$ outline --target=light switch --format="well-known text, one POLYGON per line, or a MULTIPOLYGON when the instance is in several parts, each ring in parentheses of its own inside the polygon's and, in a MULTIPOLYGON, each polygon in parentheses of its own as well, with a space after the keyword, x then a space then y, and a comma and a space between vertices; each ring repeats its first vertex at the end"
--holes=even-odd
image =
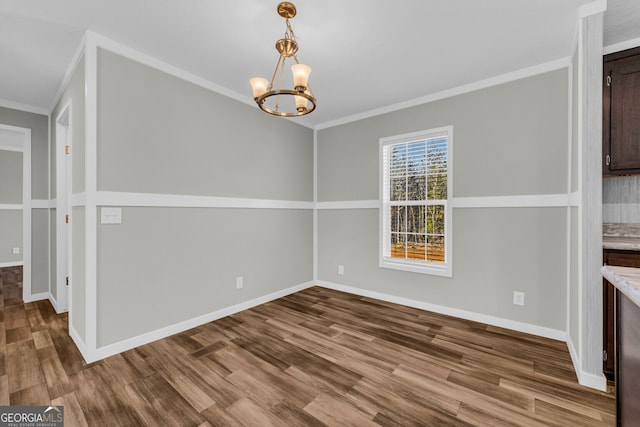
POLYGON ((122 208, 116 207, 101 207, 101 224, 121 224, 122 220, 122 208))
POLYGON ((20 254, 20 249, 19 247, 16 247, 12 248, 12 253, 13 255, 17 255, 20 254))

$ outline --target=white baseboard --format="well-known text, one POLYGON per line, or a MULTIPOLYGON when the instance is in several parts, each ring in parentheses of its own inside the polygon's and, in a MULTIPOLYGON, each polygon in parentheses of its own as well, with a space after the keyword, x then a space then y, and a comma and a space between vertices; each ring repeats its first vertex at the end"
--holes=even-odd
POLYGON ((71 323, 69 323, 69 334, 76 346, 87 363, 90 359, 90 355, 85 342, 84 341, 77 332, 71 323))
POLYGON ((32 294, 33 295, 23 297, 24 302, 27 303, 32 302, 49 299, 49 295, 50 296, 48 292, 42 292, 44 293, 32 294))
POLYGON ((576 372, 578 379, 579 384, 588 387, 602 391, 606 391, 607 382, 606 377, 602 374, 598 375, 589 373, 576 369, 576 372))
POLYGON ((602 391, 606 391, 607 381, 604 374, 596 375, 582 371, 581 366, 581 361, 570 336, 567 334, 567 344, 574 368, 579 384, 602 391))
POLYGON ((57 301, 50 292, 48 295, 48 298, 54 309, 57 314, 61 314, 65 312, 67 311, 65 310, 60 310, 59 305, 58 307, 57 301))
MULTIPOLYGON (((162 328, 98 348, 94 351, 87 349, 83 342, 82 344, 85 350, 79 348, 87 363, 91 363, 105 358, 134 348, 196 327, 201 325, 254 307, 311 287, 315 285, 314 281, 310 281, 260 297, 228 307, 172 325, 162 328)), ((74 341, 82 342, 78 335, 75 333, 74 341)))
POLYGON ((429 303, 416 300, 344 285, 328 282, 318 281, 317 285, 327 288, 398 304, 406 306, 478 322, 521 332, 561 341, 566 341, 567 335, 565 331, 558 330, 483 314, 429 303))
POLYGON ((8 262, 0 263, 0 268, 8 267, 12 267, 23 266, 23 261, 11 261, 13 262, 8 262))

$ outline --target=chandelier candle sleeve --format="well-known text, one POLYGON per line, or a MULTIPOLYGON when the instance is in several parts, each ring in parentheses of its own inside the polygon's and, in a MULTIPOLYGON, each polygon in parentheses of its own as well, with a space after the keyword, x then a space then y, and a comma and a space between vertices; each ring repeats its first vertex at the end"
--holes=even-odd
POLYGON ((279 56, 271 81, 263 78, 252 78, 250 82, 254 99, 260 109, 270 114, 285 117, 294 117, 308 114, 316 108, 316 100, 309 84, 309 77, 312 70, 310 66, 300 63, 296 55, 299 48, 295 35, 289 21, 297 13, 295 5, 289 2, 280 2, 277 9, 279 15, 285 19, 286 27, 284 37, 276 41, 275 46, 279 56), (287 78, 284 74, 285 62, 291 57, 295 63, 291 67, 291 76, 287 78), (293 85, 293 90, 284 88, 285 84, 293 85))
POLYGON ((250 83, 252 87, 254 99, 262 95, 267 92, 267 88, 270 82, 266 79, 257 77, 252 79, 251 78, 250 83))
POLYGON ((296 91, 303 92, 306 90, 310 73, 311 73, 312 69, 308 66, 304 64, 295 64, 291 66, 291 70, 293 75, 294 83, 294 87, 296 91))

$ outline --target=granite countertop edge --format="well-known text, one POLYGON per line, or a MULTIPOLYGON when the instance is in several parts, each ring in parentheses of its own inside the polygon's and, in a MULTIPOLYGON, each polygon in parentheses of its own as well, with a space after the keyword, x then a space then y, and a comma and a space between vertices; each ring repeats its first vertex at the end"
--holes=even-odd
POLYGON ((601 269, 602 276, 606 279, 637 305, 640 307, 640 268, 609 266, 603 266, 601 269))
POLYGON ((602 244, 604 249, 623 250, 640 251, 640 237, 631 237, 609 236, 603 236, 602 244))

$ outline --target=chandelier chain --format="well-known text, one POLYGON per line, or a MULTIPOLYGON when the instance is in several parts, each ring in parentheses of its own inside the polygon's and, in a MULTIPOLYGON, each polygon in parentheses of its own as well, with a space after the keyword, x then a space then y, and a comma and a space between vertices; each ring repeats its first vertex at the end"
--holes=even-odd
POLYGON ((289 19, 286 19, 286 26, 287 28, 285 32, 284 36, 286 39, 290 39, 296 41, 295 33, 294 32, 290 24, 289 19))

